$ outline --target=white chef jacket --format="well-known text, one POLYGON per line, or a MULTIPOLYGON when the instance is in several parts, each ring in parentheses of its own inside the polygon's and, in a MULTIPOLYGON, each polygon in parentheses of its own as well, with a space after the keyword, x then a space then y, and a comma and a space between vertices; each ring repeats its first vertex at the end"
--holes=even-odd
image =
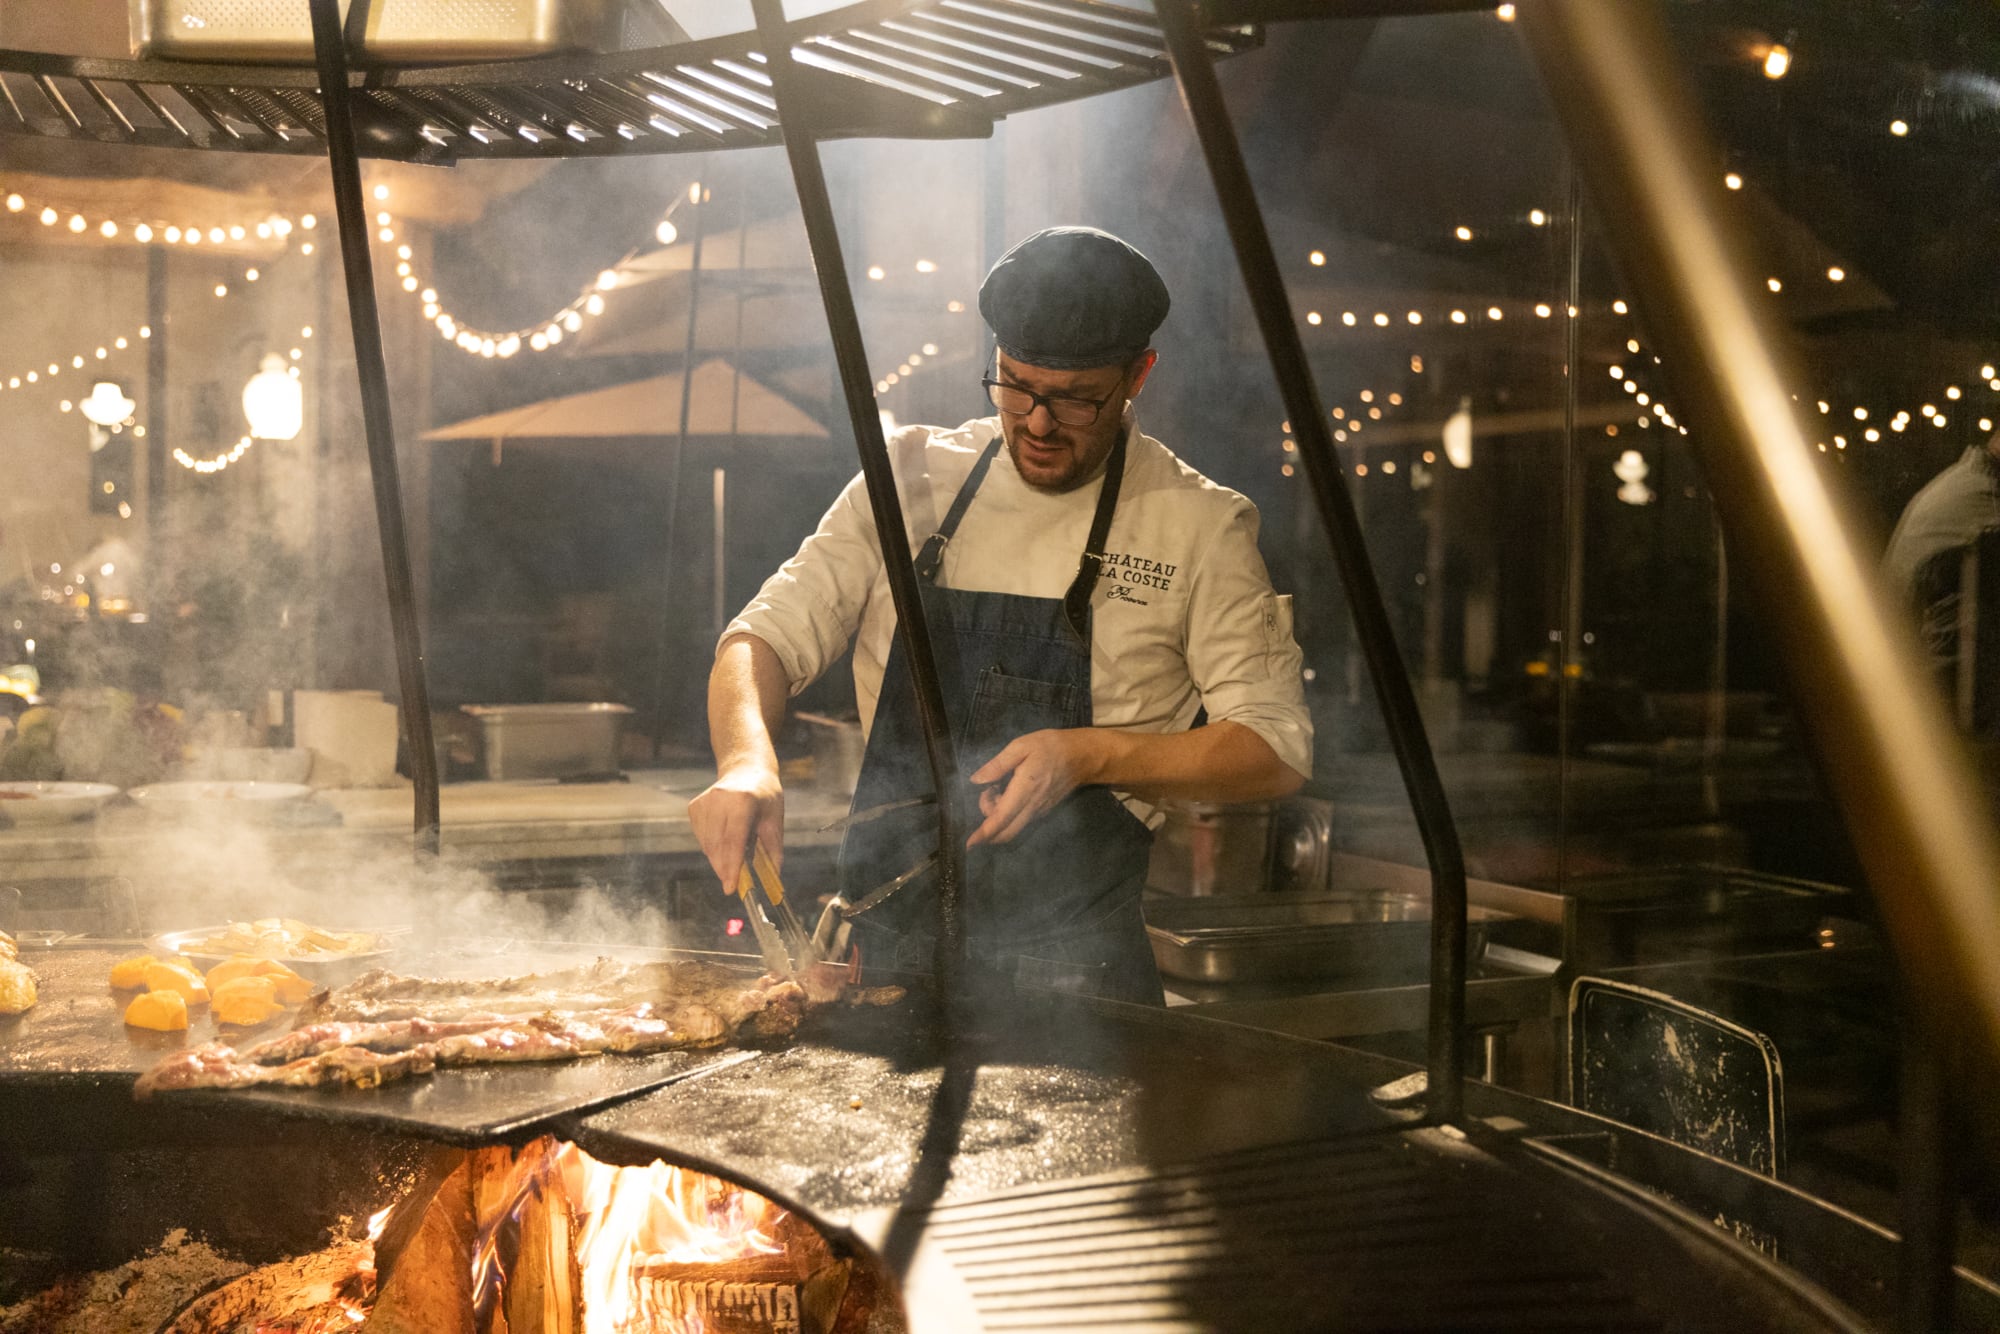
MULTIPOLYGON (((1205 478, 1139 429, 1128 408, 1125 471, 1093 605, 1091 700, 1094 726, 1154 733, 1185 731, 1203 707, 1210 721, 1234 721, 1256 732, 1291 769, 1310 776, 1312 736, 1288 596, 1275 595, 1257 545, 1259 513, 1248 499, 1205 478)), ((774 650, 796 694, 854 645, 854 679, 863 728, 871 727, 897 621, 864 482, 856 476, 813 532, 723 633, 756 635, 774 650)), ((945 587, 1055 599, 1068 591, 1084 549, 1103 479, 1058 495, 1024 483, 1003 444, 944 555, 937 581, 945 587)), ((988 416, 952 429, 911 425, 887 442, 913 553, 934 532, 985 446, 1000 432, 999 418, 988 416)))

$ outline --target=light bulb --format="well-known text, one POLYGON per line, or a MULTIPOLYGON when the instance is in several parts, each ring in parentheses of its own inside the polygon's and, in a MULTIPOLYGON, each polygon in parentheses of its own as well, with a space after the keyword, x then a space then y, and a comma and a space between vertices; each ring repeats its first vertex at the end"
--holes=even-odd
POLYGON ((1784 44, 1773 44, 1764 58, 1763 71, 1768 79, 1775 80, 1782 79, 1788 71, 1791 61, 1791 53, 1784 44))
POLYGON ((135 239, 141 243, 148 243, 153 239, 154 231, 147 223, 140 223, 135 228, 134 233, 135 239))
POLYGON ((240 445, 246 449, 250 438, 282 441, 294 439, 301 431, 303 420, 303 393, 301 383, 288 374, 285 359, 274 352, 261 358, 259 371, 247 382, 242 395, 242 408, 252 431, 240 445))
POLYGON ((663 246, 671 245, 678 239, 678 232, 674 223, 669 219, 664 219, 656 226, 655 236, 658 243, 663 246))
POLYGON ((100 224, 99 231, 102 236, 108 239, 116 237, 119 229, 115 221, 107 219, 100 224))

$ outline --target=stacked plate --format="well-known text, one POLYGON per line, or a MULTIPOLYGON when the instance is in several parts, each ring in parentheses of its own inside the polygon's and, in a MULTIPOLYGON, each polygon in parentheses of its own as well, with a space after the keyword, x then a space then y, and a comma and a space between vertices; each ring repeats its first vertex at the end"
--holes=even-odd
POLYGON ((0 781, 0 826, 20 826, 78 821, 94 816, 104 803, 120 791, 116 786, 100 783, 41 781, 0 781))

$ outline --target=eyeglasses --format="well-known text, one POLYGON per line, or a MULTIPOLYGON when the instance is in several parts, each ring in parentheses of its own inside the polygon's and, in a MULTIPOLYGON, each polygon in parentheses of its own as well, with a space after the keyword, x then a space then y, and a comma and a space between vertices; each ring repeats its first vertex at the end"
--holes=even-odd
POLYGON ((988 378, 982 380, 992 404, 1002 412, 1025 416, 1031 414, 1037 406, 1045 407, 1056 422, 1071 426, 1083 426, 1093 424, 1103 407, 1117 397, 1117 390, 1097 400, 1068 396, 1038 394, 1025 388, 988 378))

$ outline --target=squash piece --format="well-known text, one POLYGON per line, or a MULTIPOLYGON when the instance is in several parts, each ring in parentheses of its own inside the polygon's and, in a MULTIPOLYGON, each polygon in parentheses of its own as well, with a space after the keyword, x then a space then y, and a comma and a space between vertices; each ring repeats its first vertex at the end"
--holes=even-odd
POLYGON ((217 1024, 252 1026, 264 1023, 283 1011, 277 999, 275 984, 270 978, 247 976, 223 983, 213 991, 211 1001, 211 1016, 217 1024))
POLYGON ((262 971, 261 965, 265 962, 246 955, 239 954, 231 957, 209 969, 206 975, 206 984, 212 993, 225 983, 243 977, 259 975, 262 971))
POLYGON ((285 1005, 302 1004, 317 989, 316 984, 281 963, 261 959, 255 975, 270 979, 274 984, 278 1000, 285 1005))
POLYGON ((186 1030, 189 1026, 186 1000, 178 991, 169 989, 150 991, 136 996, 125 1011, 124 1022, 130 1026, 166 1032, 186 1030))
POLYGON ((173 962, 155 962, 144 971, 144 982, 150 992, 171 991, 178 992, 186 1004, 202 1004, 209 1002, 210 996, 201 973, 189 965, 184 966, 173 962))
POLYGON ((37 1003, 36 976, 30 969, 15 960, 0 958, 0 1016, 9 1016, 22 1013, 37 1003))
POLYGON ((109 984, 112 988, 121 990, 141 988, 145 986, 145 974, 147 969, 160 961, 148 953, 123 960, 113 966, 110 972, 109 984))

